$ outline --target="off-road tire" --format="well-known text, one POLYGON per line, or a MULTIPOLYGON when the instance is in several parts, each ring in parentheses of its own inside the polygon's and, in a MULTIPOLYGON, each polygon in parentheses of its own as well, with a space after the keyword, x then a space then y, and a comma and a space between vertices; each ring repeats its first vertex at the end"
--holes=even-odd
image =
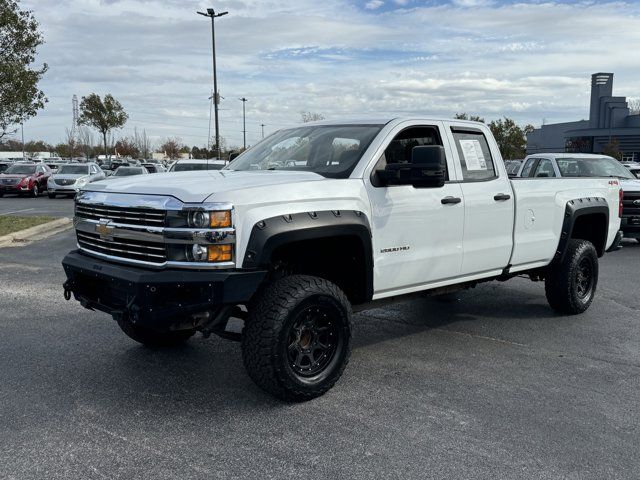
MULTIPOLYGON (((260 388, 278 398, 287 401, 304 401, 319 397, 331 389, 341 376, 349 360, 352 345, 351 306, 345 294, 334 284, 324 279, 305 275, 291 275, 273 281, 260 291, 250 310, 243 332, 242 351, 243 362, 250 377, 260 388), (320 362, 327 362, 321 371, 311 377, 299 372, 301 363, 291 359, 290 355, 296 356, 300 344, 290 340, 298 334, 297 341, 300 342, 301 321, 307 326, 316 322, 327 322, 311 336, 317 345, 332 344, 331 340, 318 340, 323 335, 333 336, 334 350, 319 355, 319 359, 309 366, 309 375, 313 374, 313 368, 321 368, 320 362), (308 319, 319 315, 319 320, 308 319), (327 327, 333 333, 327 334, 327 327)), ((315 359, 315 352, 312 345, 313 354, 307 359, 315 359)))
POLYGON ((146 346, 154 348, 165 347, 170 347, 180 345, 184 343, 197 332, 194 330, 179 330, 175 331, 159 332, 136 325, 126 319, 122 319, 117 322, 124 333, 132 339, 146 346))
POLYGON ((593 244, 587 240, 571 239, 568 244, 566 253, 561 261, 555 261, 549 268, 545 281, 545 289, 546 297, 551 308, 559 313, 571 315, 582 313, 588 309, 595 295, 598 278, 598 257, 597 252, 593 244), (584 287, 585 270, 589 271, 588 287, 584 287))
POLYGON ((56 194, 54 193, 49 193, 47 194, 49 199, 54 199, 56 198, 56 194))

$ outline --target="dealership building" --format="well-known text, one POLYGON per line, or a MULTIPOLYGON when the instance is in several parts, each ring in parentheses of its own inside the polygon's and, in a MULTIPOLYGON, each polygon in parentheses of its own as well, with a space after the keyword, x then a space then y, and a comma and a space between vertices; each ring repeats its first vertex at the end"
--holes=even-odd
POLYGON ((608 144, 617 142, 619 150, 622 154, 624 160, 633 160, 640 161, 640 114, 630 112, 626 97, 613 96, 613 73, 597 73, 592 75, 589 119, 572 122, 544 125, 527 134, 526 154, 549 152, 564 152, 601 153, 608 144))

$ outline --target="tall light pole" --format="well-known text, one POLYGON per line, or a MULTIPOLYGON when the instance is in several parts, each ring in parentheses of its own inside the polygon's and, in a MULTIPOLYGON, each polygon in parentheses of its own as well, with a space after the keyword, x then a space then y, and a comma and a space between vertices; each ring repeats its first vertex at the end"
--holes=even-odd
POLYGON ((262 139, 264 139, 264 130, 265 124, 261 124, 262 132, 262 139))
POLYGON ((24 135, 24 131, 23 124, 21 121, 21 128, 22 146, 22 153, 23 161, 25 158, 25 150, 24 135))
POLYGON ((245 107, 248 100, 244 97, 240 98, 240 99, 243 103, 243 148, 246 149, 246 109, 245 107))
POLYGON ((206 13, 197 11, 198 14, 211 18, 212 38, 213 77, 214 89, 213 98, 215 117, 215 133, 216 157, 220 157, 219 147, 220 143, 219 126, 218 103, 219 105, 219 94, 217 86, 216 52, 215 39, 215 18, 217 18, 228 14, 228 12, 215 13, 214 8, 208 8, 206 13))

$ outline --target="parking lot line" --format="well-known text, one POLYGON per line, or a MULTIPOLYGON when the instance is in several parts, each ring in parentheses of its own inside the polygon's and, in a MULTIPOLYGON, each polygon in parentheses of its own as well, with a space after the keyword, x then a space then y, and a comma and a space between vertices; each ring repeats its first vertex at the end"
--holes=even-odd
POLYGON ((8 215, 16 213, 25 212, 34 210, 34 208, 30 208, 28 209, 23 209, 9 212, 1 213, 0 212, 0 216, 8 215))

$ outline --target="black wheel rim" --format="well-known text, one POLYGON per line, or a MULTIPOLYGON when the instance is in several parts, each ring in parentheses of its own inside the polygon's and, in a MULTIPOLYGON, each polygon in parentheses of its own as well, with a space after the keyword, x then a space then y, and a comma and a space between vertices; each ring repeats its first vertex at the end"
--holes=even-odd
POLYGON ((593 273, 593 265, 589 258, 583 258, 578 265, 576 276, 576 294, 582 299, 588 298, 593 289, 594 278, 593 273))
POLYGON ((336 318, 334 310, 326 306, 315 305, 306 308, 298 313, 291 327, 287 344, 287 357, 291 368, 295 374, 305 378, 317 376, 325 370, 332 362, 342 341, 340 325, 340 319, 336 318))

